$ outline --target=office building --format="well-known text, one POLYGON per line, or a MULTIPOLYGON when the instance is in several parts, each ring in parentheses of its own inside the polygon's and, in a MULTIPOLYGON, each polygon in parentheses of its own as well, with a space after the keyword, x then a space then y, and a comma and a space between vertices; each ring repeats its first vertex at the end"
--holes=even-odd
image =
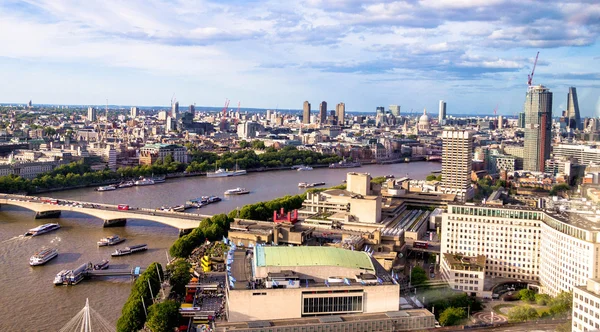
POLYGON ((193 105, 189 105, 189 109, 188 112, 192 114, 192 117, 195 116, 195 104, 191 104, 193 105))
POLYGON ((246 139, 255 138, 257 133, 264 129, 263 128, 261 124, 257 122, 251 121, 246 121, 246 122, 238 124, 237 131, 238 137, 246 139))
POLYGON ((551 143, 552 115, 552 92, 547 88, 541 85, 530 87, 526 95, 526 99, 524 107, 525 117, 524 142, 525 142, 524 161, 524 170, 544 172, 545 162, 550 156, 551 143))
POLYGON ((305 101, 303 105, 303 118, 302 123, 305 124, 310 124, 311 108, 311 104, 307 101, 305 101))
POLYGON ((131 107, 130 112, 130 117, 135 118, 139 116, 139 111, 138 107, 131 107))
POLYGON ((568 119, 568 128, 572 130, 582 130, 583 128, 582 121, 581 121, 577 95, 576 88, 574 87, 569 87, 569 90, 567 104, 566 116, 568 119))
POLYGON ((176 101, 176 102, 172 104, 171 114, 171 118, 172 117, 176 119, 178 117, 179 109, 179 102, 176 101))
POLYGON ((178 145, 172 144, 160 144, 147 144, 140 148, 139 165, 150 165, 154 164, 157 160, 162 159, 168 155, 171 155, 174 161, 182 163, 187 163, 187 151, 186 147, 178 145))
POLYGON ((96 109, 92 107, 88 107, 87 114, 87 120, 91 122, 93 122, 97 120, 97 111, 96 109))
POLYGON ((320 124, 324 124, 326 123, 327 115, 327 103, 326 101, 322 101, 319 106, 319 118, 320 124))
POLYGON ((376 115, 385 115, 385 107, 381 106, 377 107, 376 108, 376 115))
POLYGON ((578 286, 573 289, 573 295, 572 332, 596 331, 600 331, 600 279, 588 279, 586 286, 578 286))
POLYGON ((442 150, 442 189, 444 193, 456 194, 458 200, 465 201, 470 200, 474 194, 471 184, 471 177, 473 153, 473 141, 472 132, 468 131, 446 130, 442 134, 443 143, 442 150))
POLYGON ((341 102, 336 105, 336 109, 335 114, 336 112, 337 121, 338 125, 342 125, 344 124, 345 112, 345 103, 341 102))
POLYGON ((498 129, 502 129, 503 128, 504 120, 502 115, 500 115, 499 117, 498 115, 498 120, 497 127, 498 129))
POLYGON ((518 115, 518 127, 523 129, 524 127, 525 129, 525 114, 524 112, 520 112, 518 115))
POLYGON ((596 164, 600 164, 600 149, 593 147, 584 145, 564 144, 559 144, 553 147, 553 153, 554 157, 559 158, 572 159, 575 163, 583 165, 596 164))
POLYGON ((390 104, 389 109, 392 115, 396 117, 400 116, 400 112, 401 106, 397 105, 391 105, 390 104))
POLYGON ((438 122, 439 124, 443 124, 445 119, 446 119, 446 102, 442 100, 440 100, 439 103, 439 107, 438 122))
POLYGON ((483 297, 488 297, 484 292, 485 268, 486 257, 482 254, 475 257, 470 257, 459 254, 452 254, 444 253, 441 257, 441 265, 440 267, 442 280, 446 281, 451 289, 463 291, 470 296, 483 297))
POLYGON ((166 120, 165 131, 167 133, 171 131, 176 130, 176 119, 170 116, 168 116, 166 120))

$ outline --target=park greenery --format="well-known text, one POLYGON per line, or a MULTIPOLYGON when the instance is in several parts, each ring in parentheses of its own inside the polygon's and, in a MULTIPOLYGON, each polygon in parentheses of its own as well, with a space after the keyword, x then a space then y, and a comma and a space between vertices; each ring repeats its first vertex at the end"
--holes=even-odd
POLYGON ((144 325, 146 321, 146 307, 151 305, 154 301, 153 297, 157 295, 161 287, 161 281, 164 278, 161 265, 155 262, 149 265, 145 271, 137 278, 133 286, 128 299, 123 307, 121 316, 117 322, 117 332, 130 332, 139 331, 144 325))
POLYGON ((420 266, 416 266, 411 270, 410 274, 411 273, 410 279, 411 281, 411 285, 415 287, 426 288, 428 279, 426 271, 421 267, 420 266))
POLYGON ((565 183, 560 183, 562 184, 557 184, 553 186, 549 193, 550 196, 556 196, 560 193, 567 191, 568 191, 571 189, 569 185, 565 183))
POLYGON ((197 228, 193 229, 189 234, 182 236, 176 240, 169 250, 170 254, 175 257, 182 258, 188 257, 195 248, 203 244, 206 240, 213 241, 222 239, 223 236, 226 236, 230 225, 233 219, 224 214, 220 214, 212 217, 204 219, 197 228))
POLYGON ((442 181, 442 175, 440 174, 436 176, 435 174, 431 174, 426 177, 426 181, 442 181))
POLYGON ((181 316, 179 312, 180 303, 172 300, 165 300, 165 301, 152 304, 148 309, 148 316, 146 326, 151 332, 172 332, 177 326, 180 320, 181 316))
POLYGON ((190 269, 192 266, 187 260, 183 259, 177 259, 168 265, 166 271, 169 282, 172 287, 171 292, 175 294, 184 294, 186 289, 185 286, 190 282, 191 278, 190 269))
POLYGON ((499 179, 493 183, 489 178, 483 178, 477 181, 477 190, 475 194, 475 199, 480 200, 487 197, 494 191, 502 187, 506 187, 506 181, 499 179))
POLYGON ((455 325, 463 319, 467 317, 467 313, 464 308, 452 307, 448 307, 442 311, 438 319, 440 325, 445 326, 450 326, 455 325))
MULTIPOLYGON (((438 295, 437 299, 428 302, 428 307, 436 312, 436 316, 439 312, 438 321, 444 326, 454 325, 467 316, 469 312, 476 312, 483 309, 482 302, 476 298, 468 296, 465 292, 452 292, 451 293, 437 294, 438 295), (459 311, 455 310, 451 310, 446 313, 446 317, 442 321, 442 315, 446 310, 451 308, 454 309, 462 309, 465 314, 463 315, 458 315, 459 311)), ((440 292, 436 289, 436 293, 440 292)))
POLYGON ((299 195, 287 195, 283 197, 274 199, 273 200, 260 202, 243 206, 240 210, 234 210, 229 213, 229 217, 234 218, 257 220, 267 221, 272 220, 274 210, 279 212, 282 207, 286 213, 295 209, 299 209, 302 205, 305 198, 304 194, 299 195))
POLYGON ((524 289, 518 292, 517 296, 524 302, 529 303, 535 303, 542 308, 535 308, 528 304, 512 307, 508 312, 508 318, 510 322, 522 322, 530 320, 534 320, 539 318, 552 317, 566 318, 571 314, 572 306, 572 293, 568 292, 562 292, 553 298, 546 294, 537 294, 531 290, 524 289))

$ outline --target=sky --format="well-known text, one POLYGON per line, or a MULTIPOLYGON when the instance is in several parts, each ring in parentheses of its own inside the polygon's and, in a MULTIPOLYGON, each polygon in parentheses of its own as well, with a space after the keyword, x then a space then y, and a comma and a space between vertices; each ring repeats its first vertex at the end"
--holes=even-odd
POLYGON ((102 105, 108 100, 110 105, 168 106, 174 97, 181 105, 220 106, 229 98, 231 107, 299 109, 307 99, 315 110, 321 101, 327 101, 331 110, 339 102, 345 102, 347 111, 375 111, 376 106, 401 105, 401 114, 426 110, 431 114, 437 113, 439 100, 446 100, 448 114, 493 114, 515 115, 522 110, 527 88, 527 76, 531 72, 536 54, 540 52, 533 83, 546 85, 554 94, 553 116, 558 116, 566 106, 568 86, 577 86, 581 116, 600 116, 600 2, 596 0, 564 1, 534 0, 430 0, 388 1, 366 0, 298 0, 294 1, 232 0, 133 0, 121 1, 99 0, 42 0, 30 1, 0 0, 0 103, 36 103, 102 105))

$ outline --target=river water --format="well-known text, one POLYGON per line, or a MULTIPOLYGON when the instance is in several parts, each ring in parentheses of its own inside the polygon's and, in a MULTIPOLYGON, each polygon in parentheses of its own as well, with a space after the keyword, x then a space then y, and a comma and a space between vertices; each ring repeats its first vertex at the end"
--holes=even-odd
MULTIPOLYGON (((75 286, 65 286, 55 287, 52 282, 57 272, 64 269, 73 269, 87 262, 98 262, 103 259, 108 259, 114 247, 97 247, 96 243, 100 238, 114 234, 127 238, 126 242, 116 247, 134 244, 146 243, 151 248, 147 252, 128 256, 110 258, 110 268, 144 267, 154 261, 166 264, 166 252, 178 235, 178 230, 161 224, 140 220, 128 220, 126 227, 102 228, 102 220, 78 213, 64 212, 59 219, 34 220, 32 211, 10 206, 1 206, 0 214, 0 331, 57 331, 81 310, 89 297, 90 306, 111 323, 115 323, 131 289, 131 280, 127 277, 115 277, 86 280, 75 286), (59 256, 43 266, 33 267, 28 266, 29 257, 38 250, 45 247, 56 247, 59 251, 59 256), (60 230, 32 238, 19 237, 29 229, 47 222, 60 222, 60 230)), ((226 197, 220 202, 190 212, 213 214, 227 212, 247 204, 304 192, 296 186, 301 182, 326 182, 326 187, 341 184, 348 171, 369 172, 373 177, 392 174, 398 177, 409 176, 415 179, 422 179, 433 171, 442 169, 439 163, 418 162, 405 164, 379 165, 368 165, 353 169, 316 169, 312 171, 282 171, 258 173, 251 173, 245 176, 226 178, 214 178, 198 177, 170 179, 164 183, 151 186, 126 188, 108 192, 97 192, 90 188, 51 193, 44 196, 89 202, 119 204, 150 208, 182 204, 189 199, 207 195, 216 195, 222 197, 225 190, 242 186, 252 192, 248 195, 226 197)))

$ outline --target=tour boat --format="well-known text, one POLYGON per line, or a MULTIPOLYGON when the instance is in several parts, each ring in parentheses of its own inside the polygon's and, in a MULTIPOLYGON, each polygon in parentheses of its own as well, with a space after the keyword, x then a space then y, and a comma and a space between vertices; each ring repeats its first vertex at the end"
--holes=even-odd
POLYGON ((238 188, 240 187, 234 189, 230 189, 224 192, 224 195, 236 195, 249 194, 249 191, 244 188, 238 188))
POLYGON ((147 250, 148 248, 146 244, 141 244, 139 245, 135 245, 126 247, 122 249, 118 249, 114 252, 110 255, 112 256, 122 256, 132 254, 138 252, 147 250))
POLYGON ((236 166, 235 170, 229 171, 231 170, 227 170, 220 168, 215 170, 215 172, 207 172, 207 177, 226 177, 243 175, 247 174, 247 170, 238 170, 238 166, 236 162, 236 166))
POLYGON ((118 186, 118 188, 124 188, 131 187, 135 186, 135 183, 132 181, 124 181, 126 182, 121 182, 118 186))
POLYGON ((99 263, 94 265, 93 268, 95 270, 104 270, 109 268, 109 260, 103 260, 99 263))
POLYGON ((52 231, 56 230, 60 228, 60 225, 56 223, 49 223, 30 229, 26 234, 25 232, 24 236, 36 236, 52 231))
POLYGON ((54 285, 62 285, 66 282, 68 275, 73 271, 69 270, 61 270, 55 277, 54 281, 54 285))
POLYGON ((58 250, 54 248, 47 248, 49 249, 44 249, 34 254, 30 259, 30 265, 33 266, 42 265, 46 263, 54 258, 58 256, 58 250))
POLYGON ((358 162, 348 162, 344 160, 337 163, 333 163, 329 165, 329 168, 348 168, 361 167, 361 164, 358 162))
POLYGON ((112 236, 106 237, 99 240, 97 243, 99 247, 106 246, 112 246, 123 242, 127 239, 123 238, 120 238, 118 235, 114 235, 112 236))
POLYGON ((110 185, 106 186, 101 186, 96 189, 96 191, 100 192, 107 191, 112 191, 117 189, 117 187, 113 185, 110 185))
POLYGON ((309 171, 313 170, 313 168, 309 166, 302 166, 298 168, 297 167, 297 171, 309 171))
POLYGON ((135 181, 135 185, 137 186, 154 185, 155 183, 152 179, 148 179, 145 178, 135 181))

